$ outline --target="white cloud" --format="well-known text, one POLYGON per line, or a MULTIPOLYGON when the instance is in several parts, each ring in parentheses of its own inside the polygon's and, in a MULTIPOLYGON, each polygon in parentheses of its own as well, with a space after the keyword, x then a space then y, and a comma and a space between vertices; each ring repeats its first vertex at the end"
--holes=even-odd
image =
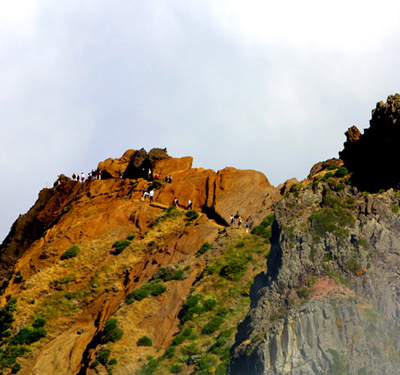
POLYGON ((194 156, 194 166, 218 169, 228 166, 260 170, 276 185, 291 177, 305 178, 314 163, 337 155, 345 139, 343 133, 349 126, 368 127, 370 112, 376 102, 399 90, 400 82, 397 72, 399 64, 400 4, 393 1, 338 1, 329 3, 318 1, 260 1, 210 0, 183 2, 174 0, 97 2, 91 0, 60 2, 44 1, 16 1, 0 7, 0 74, 1 156, 0 167, 4 176, 0 196, 0 237, 4 238, 13 220, 33 204, 39 190, 61 173, 86 172, 108 157, 119 157, 129 148, 167 147, 172 156, 194 156))

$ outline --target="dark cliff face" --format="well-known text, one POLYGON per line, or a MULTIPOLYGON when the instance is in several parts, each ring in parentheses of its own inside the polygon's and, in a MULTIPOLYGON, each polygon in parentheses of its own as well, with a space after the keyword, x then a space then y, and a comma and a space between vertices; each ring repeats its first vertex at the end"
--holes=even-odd
POLYGON ((398 352, 400 345, 399 305, 400 279, 398 272, 400 264, 400 219, 399 208, 400 196, 392 191, 374 195, 358 193, 357 189, 332 177, 328 182, 310 185, 299 192, 291 194, 276 205, 271 252, 267 263, 268 271, 260 287, 260 280, 252 290, 252 309, 240 326, 232 353, 229 375, 255 374, 397 374, 400 363, 398 352))
POLYGON ((376 109, 372 111, 372 118, 370 121, 370 128, 366 129, 364 134, 360 134, 357 128, 353 127, 346 133, 347 137, 347 141, 344 145, 344 149, 339 154, 345 165, 353 173, 352 178, 353 185, 358 187, 360 190, 374 193, 382 189, 396 188, 400 183, 400 171, 399 167, 400 157, 399 149, 400 129, 400 94, 389 96, 386 103, 378 102, 376 109))

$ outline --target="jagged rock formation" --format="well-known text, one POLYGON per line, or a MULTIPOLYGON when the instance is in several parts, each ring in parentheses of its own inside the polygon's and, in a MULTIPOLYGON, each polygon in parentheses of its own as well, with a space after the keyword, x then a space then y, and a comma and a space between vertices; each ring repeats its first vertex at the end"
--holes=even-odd
POLYGON ((400 363, 398 352, 400 346, 399 303, 400 281, 398 271, 400 264, 399 243, 400 235, 399 196, 391 190, 375 196, 362 194, 349 185, 332 178, 326 182, 315 182, 302 190, 291 193, 275 206, 275 220, 273 230, 271 253, 267 263, 268 271, 266 276, 260 275, 253 287, 251 311, 240 326, 231 361, 229 375, 254 374, 396 374, 400 363))
POLYGON ((374 193, 382 189, 396 188, 400 183, 400 171, 398 167, 399 162, 398 141, 400 137, 400 95, 396 94, 388 97, 386 103, 381 102, 377 103, 376 109, 372 110, 372 118, 370 121, 370 128, 364 130, 362 135, 354 125, 346 134, 347 140, 344 145, 344 149, 339 154, 345 165, 353 173, 352 178, 352 184, 361 190, 374 193))

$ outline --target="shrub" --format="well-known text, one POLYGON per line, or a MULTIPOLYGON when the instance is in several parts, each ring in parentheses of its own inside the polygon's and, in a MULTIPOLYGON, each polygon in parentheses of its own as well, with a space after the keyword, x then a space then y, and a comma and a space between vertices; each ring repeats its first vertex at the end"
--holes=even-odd
POLYGON ((187 355, 196 355, 200 353, 200 349, 198 347, 195 343, 190 343, 190 344, 183 346, 181 350, 182 354, 187 355))
POLYGON ((14 374, 18 373, 20 370, 22 366, 18 362, 16 363, 12 366, 12 372, 10 373, 14 374))
POLYGON ((14 283, 20 283, 22 282, 24 277, 23 276, 20 270, 19 269, 16 273, 15 277, 14 278, 14 283))
POLYGON ((217 331, 224 320, 222 317, 218 316, 215 317, 214 317, 202 328, 201 332, 204 334, 211 334, 217 331))
POLYGON ((80 251, 80 249, 78 245, 73 245, 64 252, 61 256, 61 260, 69 259, 70 258, 74 257, 78 255, 80 251))
POLYGON ((151 357, 147 363, 143 365, 141 369, 136 373, 139 375, 151 375, 156 374, 156 372, 159 366, 159 361, 151 357))
POLYGON ((160 282, 154 282, 156 283, 151 283, 145 284, 141 287, 133 291, 127 295, 126 300, 127 304, 132 304, 135 300, 140 301, 145 298, 147 298, 150 294, 154 296, 158 296, 165 292, 166 290, 166 286, 160 282))
POLYGON ((210 311, 214 309, 214 308, 217 304, 217 300, 214 298, 208 298, 204 301, 203 306, 205 311, 210 311))
POLYGON ((215 357, 207 356, 202 356, 197 362, 195 368, 197 370, 209 370, 213 367, 217 365, 217 360, 215 357))
POLYGON ((311 289, 307 288, 309 287, 304 286, 296 291, 297 294, 299 298, 304 299, 310 298, 309 297, 311 293, 311 289))
POLYGON ((182 318, 181 319, 182 323, 183 323, 192 319, 195 314, 200 315, 205 311, 204 307, 199 303, 202 299, 200 295, 191 295, 187 300, 183 308, 182 318))
POLYGON ((329 172, 325 174, 321 179, 321 181, 325 182, 326 181, 330 178, 334 176, 335 175, 331 172, 329 172))
POLYGON ((117 364, 118 362, 116 358, 113 358, 109 360, 108 364, 109 366, 113 366, 117 364))
POLYGON ((338 198, 330 196, 325 196, 322 202, 323 208, 319 211, 315 211, 310 215, 309 220, 311 224, 311 229, 317 236, 321 237, 325 235, 325 233, 332 233, 339 237, 343 238, 347 235, 347 231, 343 228, 354 224, 355 220, 351 212, 346 207, 346 203, 342 203, 338 198))
POLYGON ((338 168, 335 173, 334 176, 335 177, 336 177, 340 178, 345 176, 349 173, 348 172, 347 168, 346 168, 342 166, 343 167, 338 168))
POLYGON ((180 334, 176 336, 173 339, 172 344, 177 346, 178 345, 182 344, 185 340, 186 339, 184 335, 182 334, 180 334))
POLYGON ((39 340, 42 338, 47 336, 47 331, 43 328, 41 327, 37 329, 22 328, 19 332, 11 341, 11 343, 15 345, 22 344, 30 345, 30 344, 39 340))
POLYGON ((228 258, 225 265, 221 267, 219 274, 226 279, 234 281, 239 279, 242 272, 247 268, 247 263, 248 265, 247 259, 243 257, 238 257, 234 258, 228 258))
POLYGON ((104 348, 103 347, 96 355, 96 357, 99 362, 105 366, 108 363, 111 352, 110 349, 104 348))
POLYGON ((170 368, 170 372, 174 374, 178 374, 182 372, 183 370, 183 366, 179 364, 175 364, 170 368))
POLYGON ((16 310, 17 306, 17 299, 15 298, 11 298, 7 304, 4 307, 0 308, 0 340, 4 337, 8 337, 9 336, 8 332, 10 332, 10 329, 15 319, 14 318, 13 312, 16 310))
POLYGON ((212 248, 212 245, 210 243, 206 242, 199 248, 199 249, 196 253, 196 257, 199 257, 205 253, 210 249, 212 248))
POLYGON ((136 235, 137 234, 133 233, 127 236, 127 240, 130 240, 131 241, 135 239, 136 235))
POLYGON ((177 280, 181 280, 185 270, 187 270, 187 268, 183 269, 177 269, 174 267, 163 267, 159 269, 157 279, 160 279, 164 281, 177 280))
POLYGON ((118 328, 117 323, 118 323, 118 319, 114 318, 110 318, 106 323, 104 330, 104 336, 103 341, 106 343, 111 342, 115 342, 121 339, 123 335, 123 333, 122 329, 118 328))
POLYGON ((192 222, 192 221, 197 219, 199 217, 199 213, 195 210, 191 209, 192 210, 188 210, 185 215, 186 215, 186 216, 188 223, 192 222))
POLYGON ((152 346, 153 344, 153 343, 150 337, 146 336, 142 336, 142 337, 138 339, 137 344, 137 346, 152 346))
POLYGON ((271 236, 272 232, 271 230, 271 226, 274 220, 274 214, 271 214, 266 217, 263 220, 259 225, 254 227, 251 232, 252 234, 265 238, 269 243, 271 236))
POLYGON ((42 317, 39 317, 35 319, 32 325, 35 328, 39 328, 44 326, 47 322, 47 320, 46 319, 42 317))
POLYGON ((174 357, 176 350, 175 346, 172 346, 168 347, 165 351, 164 356, 169 359, 172 359, 174 357))
POLYGON ((166 290, 167 289, 165 285, 160 282, 158 282, 149 284, 151 286, 150 289, 150 294, 153 296, 158 296, 164 293, 166 290))
POLYGON ((115 250, 114 249, 113 254, 117 255, 121 253, 122 253, 123 250, 131 244, 132 243, 128 240, 122 240, 120 241, 116 241, 112 246, 115 250))

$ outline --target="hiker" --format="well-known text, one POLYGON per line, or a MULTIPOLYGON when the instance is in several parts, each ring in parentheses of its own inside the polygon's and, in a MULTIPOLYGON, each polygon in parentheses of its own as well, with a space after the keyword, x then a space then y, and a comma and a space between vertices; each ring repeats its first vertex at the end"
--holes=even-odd
POLYGON ((174 201, 174 205, 177 209, 179 206, 178 207, 178 202, 179 202, 177 198, 175 197, 174 201))
POLYGON ((234 224, 235 218, 232 214, 231 217, 230 222, 232 227, 234 227, 234 224))
POLYGON ((168 180, 169 183, 172 183, 172 177, 173 176, 169 175, 168 180))
POLYGON ((154 190, 153 189, 151 190, 149 196, 150 194, 150 202, 153 202, 154 194, 154 190))
POLYGON ((246 232, 247 233, 249 233, 250 226, 248 221, 247 219, 245 224, 246 232))
POLYGON ((238 229, 241 229, 242 221, 241 215, 240 217, 239 215, 238 222, 238 229))
POLYGON ((191 209, 192 209, 192 202, 189 198, 188 204, 189 202, 188 206, 188 210, 191 209))
POLYGON ((73 173, 72 178, 74 181, 76 178, 76 177, 75 173, 73 173))
POLYGON ((122 179, 122 173, 120 169, 118 173, 119 173, 119 178, 122 179))
POLYGON ((85 178, 85 176, 83 172, 81 174, 81 178, 82 184, 84 182, 85 178))
POLYGON ((169 177, 168 179, 168 175, 165 175, 164 179, 166 183, 167 181, 168 183, 169 177))
POLYGON ((143 197, 146 202, 147 200, 147 199, 149 195, 150 194, 146 191, 144 191, 143 197))

